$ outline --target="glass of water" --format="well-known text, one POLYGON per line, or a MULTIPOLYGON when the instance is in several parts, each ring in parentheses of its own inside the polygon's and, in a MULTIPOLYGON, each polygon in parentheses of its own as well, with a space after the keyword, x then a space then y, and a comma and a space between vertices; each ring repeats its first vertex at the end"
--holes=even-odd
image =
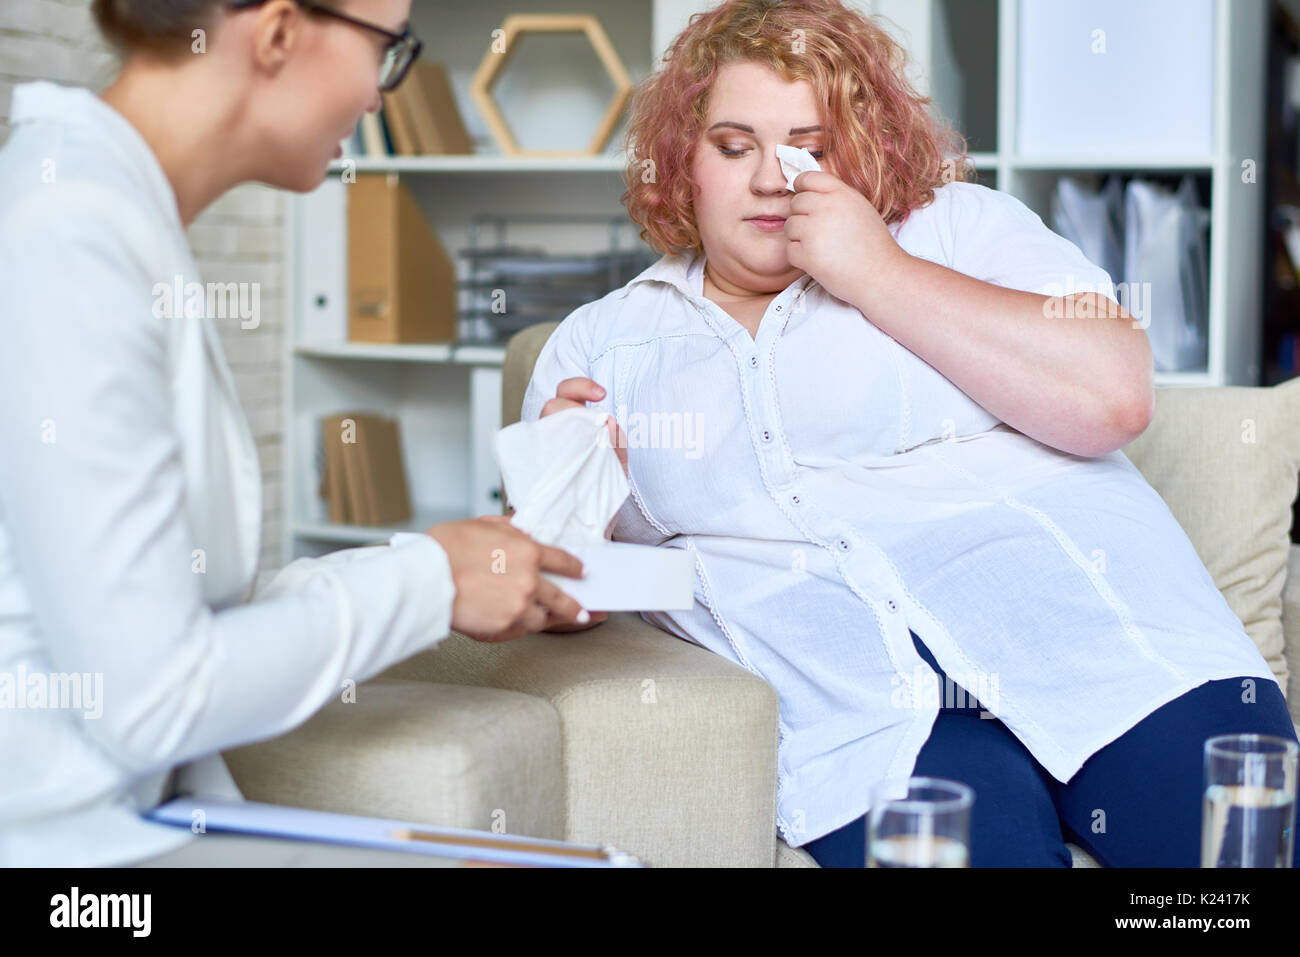
POLYGON ((1230 734, 1211 737, 1205 743, 1205 785, 1202 827, 1201 866, 1219 868, 1290 867, 1293 857, 1297 775, 1297 743, 1278 736, 1255 734, 1230 734))
POLYGON ((906 783, 906 793, 901 797, 888 797, 889 793, 897 787, 898 781, 882 781, 872 789, 867 832, 867 867, 968 867, 970 814, 974 799, 974 789, 959 782, 933 777, 910 777, 906 783))

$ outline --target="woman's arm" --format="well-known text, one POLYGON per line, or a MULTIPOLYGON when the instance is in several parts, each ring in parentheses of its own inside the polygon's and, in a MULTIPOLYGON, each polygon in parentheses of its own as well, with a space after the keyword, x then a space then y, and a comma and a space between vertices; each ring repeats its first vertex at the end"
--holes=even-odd
POLYGON ((812 171, 799 174, 786 228, 789 261, 810 274, 831 294, 856 307, 874 325, 937 370, 982 407, 1016 429, 1048 445, 1077 455, 1102 456, 1128 443, 1147 427, 1154 407, 1153 356, 1144 330, 1117 304, 1094 291, 1064 296, 1043 295, 1053 287, 1065 290, 1072 274, 1077 284, 1109 281, 1107 276, 1014 197, 970 183, 950 183, 937 192, 934 204, 912 212, 930 219, 952 268, 911 255, 897 243, 874 206, 861 194, 828 172, 812 171))
POLYGON ((0 224, 0 286, 5 296, 5 343, 0 358, 0 505, 19 574, 49 665, 54 671, 103 675, 103 717, 85 722, 85 730, 118 764, 144 774, 286 731, 306 720, 350 681, 359 682, 447 635, 454 591, 446 554, 429 536, 412 536, 399 546, 363 550, 328 561, 303 561, 286 567, 267 600, 215 610, 204 600, 203 575, 215 571, 195 558, 212 543, 196 539, 189 517, 182 445, 174 426, 165 323, 197 320, 155 318, 150 310, 153 284, 172 280, 137 252, 154 237, 130 234, 136 213, 72 200, 72 186, 58 185, 59 201, 44 198, 25 214, 9 209, 0 224))
POLYGON ((1092 291, 1057 298, 1006 288, 968 276, 941 265, 904 254, 894 266, 863 281, 852 302, 877 327, 926 362, 996 417, 1042 443, 1081 456, 1101 456, 1124 446, 1145 431, 1154 409, 1152 352, 1145 332, 1129 313, 1112 300, 1092 291))

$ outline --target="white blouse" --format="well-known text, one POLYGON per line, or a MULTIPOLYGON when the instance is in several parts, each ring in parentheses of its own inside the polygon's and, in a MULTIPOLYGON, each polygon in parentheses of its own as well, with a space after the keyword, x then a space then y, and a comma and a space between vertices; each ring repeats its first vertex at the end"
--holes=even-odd
POLYGON ((90 92, 38 82, 14 89, 11 137, 0 152, 0 323, 0 829, 0 865, 99 866, 161 854, 193 839, 188 831, 145 822, 138 813, 162 800, 173 767, 186 784, 239 796, 218 751, 283 733, 301 723, 337 694, 448 635, 454 590, 446 554, 430 536, 402 533, 388 547, 352 549, 290 563, 248 604, 258 559, 262 508, 258 456, 211 318, 200 315, 157 318, 155 285, 200 282, 169 184, 148 145, 122 116, 90 92))
MULTIPOLYGON (((615 414, 627 433, 631 494, 617 518, 614 539, 693 550, 697 569, 696 603, 688 612, 643 612, 644 619, 742 665, 775 686, 780 698, 778 805, 779 833, 793 847, 824 835, 866 812, 873 782, 908 777, 939 710, 941 681, 913 647, 914 630, 949 676, 1004 722, 1055 778, 1066 783, 1088 757, 1157 708, 1207 680, 1239 676, 1277 681, 1168 508, 1121 450, 1090 459, 1051 448, 999 421, 929 365, 805 275, 771 301, 755 337, 702 293, 703 256, 665 256, 621 289, 573 311, 545 344, 523 402, 522 418, 535 419, 562 379, 587 375, 608 390, 597 407, 615 414)), ((997 285, 1050 295, 1113 290, 1109 277, 1016 198, 977 184, 953 182, 890 231, 905 251, 997 285)))

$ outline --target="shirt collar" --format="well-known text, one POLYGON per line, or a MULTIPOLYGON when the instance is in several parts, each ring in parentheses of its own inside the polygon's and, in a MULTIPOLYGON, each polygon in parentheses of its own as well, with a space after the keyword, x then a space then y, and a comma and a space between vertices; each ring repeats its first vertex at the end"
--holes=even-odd
POLYGON ((14 87, 9 121, 12 127, 31 122, 48 121, 79 129, 98 146, 111 153, 130 170, 129 174, 142 186, 178 231, 184 232, 174 191, 154 152, 133 125, 123 116, 89 89, 56 84, 48 81, 35 81, 14 87))
MULTIPOLYGON (((643 282, 657 281, 667 283, 677 288, 689 298, 698 299, 703 298, 703 284, 705 257, 702 251, 687 250, 673 254, 665 254, 659 260, 629 282, 628 286, 643 282)), ((802 277, 794 281, 793 285, 807 287, 814 281, 806 274, 802 277)))
POLYGON ((673 254, 665 254, 660 259, 629 282, 629 286, 643 282, 663 282, 674 286, 690 298, 701 298, 702 292, 704 255, 691 249, 673 254))

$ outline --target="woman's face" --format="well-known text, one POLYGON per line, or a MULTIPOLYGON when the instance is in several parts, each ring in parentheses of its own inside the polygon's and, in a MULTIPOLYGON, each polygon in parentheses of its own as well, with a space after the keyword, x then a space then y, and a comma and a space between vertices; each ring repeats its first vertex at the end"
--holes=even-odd
POLYGON ((764 228, 754 222, 757 216, 787 217, 794 192, 789 192, 774 148, 781 143, 809 149, 824 170, 834 173, 833 164, 822 159, 825 136, 822 113, 811 86, 805 81, 787 82, 766 65, 745 61, 726 64, 719 70, 710 93, 704 131, 694 151, 692 170, 698 186, 694 192, 694 214, 711 271, 738 289, 755 294, 781 291, 804 273, 788 263, 784 228, 764 228))
MULTIPOLYGON (((282 188, 304 191, 316 188, 327 175, 329 162, 336 156, 339 142, 350 137, 365 112, 378 110, 382 103, 377 81, 387 39, 380 34, 320 13, 303 13, 292 52, 282 70, 254 97, 261 117, 257 125, 268 166, 261 180, 282 188)), ((399 34, 409 19, 411 0, 344 0, 333 7, 340 12, 399 34)))

